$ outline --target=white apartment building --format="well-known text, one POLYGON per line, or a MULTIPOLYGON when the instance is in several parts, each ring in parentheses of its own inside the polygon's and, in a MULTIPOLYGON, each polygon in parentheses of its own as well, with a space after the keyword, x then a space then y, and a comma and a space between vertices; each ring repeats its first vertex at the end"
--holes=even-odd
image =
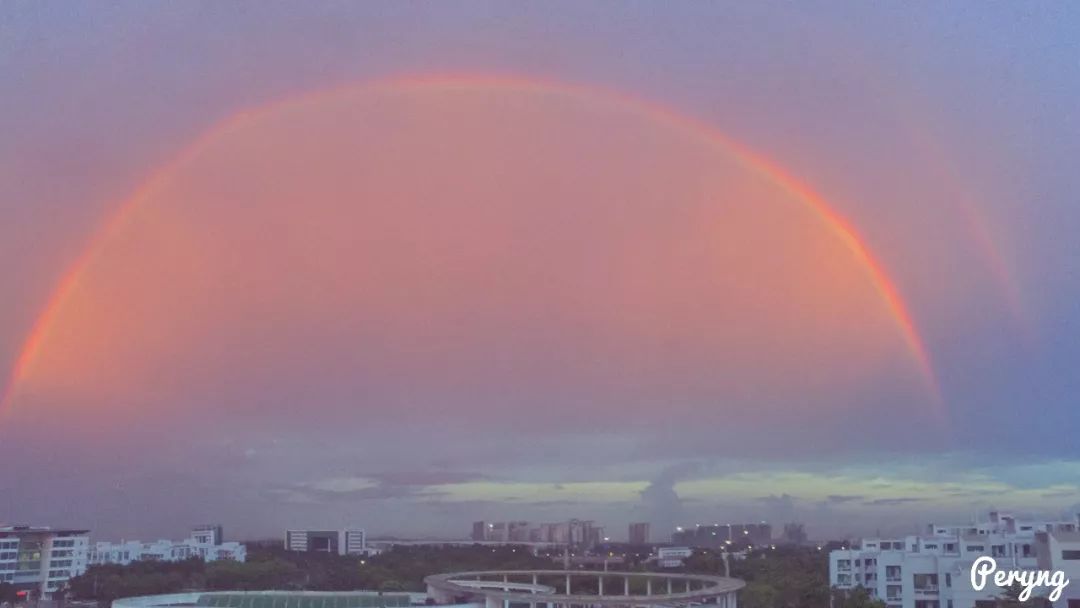
POLYGON ((365 530, 357 528, 339 530, 289 530, 285 531, 284 548, 289 551, 316 552, 324 552, 342 555, 367 555, 369 551, 366 541, 365 530))
POLYGON ((14 585, 17 592, 27 599, 43 598, 48 599, 67 584, 68 580, 85 572, 88 565, 89 536, 87 530, 53 529, 46 527, 16 526, 0 526, 0 581, 14 585))
MULTIPOLYGON (((990 608, 1002 591, 991 583, 979 592, 972 587, 970 573, 973 563, 981 556, 993 556, 1000 570, 1068 569, 1061 566, 1063 554, 1067 563, 1074 558, 1080 560, 1080 553, 1072 553, 1071 539, 1080 535, 1080 518, 1068 521, 1019 522, 1013 517, 991 512, 989 522, 955 526, 929 525, 928 535, 897 538, 864 538, 857 548, 830 552, 830 585, 837 589, 850 590, 862 586, 874 597, 885 601, 889 608, 990 608), (1043 569, 1040 560, 1052 566, 1043 569), (1057 550, 1059 555, 1055 560, 1052 550, 1057 550)), ((1076 593, 1075 585, 1080 585, 1079 577, 1054 608, 1080 608, 1080 603, 1070 603, 1069 592, 1076 593)))
POLYGON ((1070 583, 1059 600, 1054 603, 1054 608, 1080 608, 1080 531, 1054 530, 1056 531, 1036 532, 1036 553, 1039 570, 1061 570, 1070 583))
POLYGON ((122 541, 118 543, 98 542, 90 549, 89 560, 91 564, 99 565, 110 564, 125 565, 139 561, 179 561, 192 558, 198 558, 204 561, 229 560, 240 562, 246 561, 246 546, 237 542, 222 542, 222 528, 218 525, 200 526, 193 529, 190 538, 180 541, 159 540, 151 542, 133 541, 122 541))

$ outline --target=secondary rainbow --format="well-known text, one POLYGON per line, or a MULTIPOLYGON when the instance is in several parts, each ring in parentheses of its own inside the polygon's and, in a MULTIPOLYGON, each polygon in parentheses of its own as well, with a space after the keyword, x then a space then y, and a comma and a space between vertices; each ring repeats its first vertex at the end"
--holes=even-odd
POLYGON ((19 386, 37 359, 47 340, 53 320, 80 281, 103 241, 127 220, 132 210, 145 200, 180 167, 199 154, 209 142, 246 122, 287 107, 354 91, 466 88, 544 92, 617 103, 663 123, 692 134, 725 151, 746 167, 766 177, 812 211, 845 246, 866 271, 869 279, 885 305, 917 367, 937 410, 943 401, 928 353, 910 312, 895 283, 852 225, 815 191, 767 158, 705 123, 658 104, 602 88, 516 76, 463 74, 436 74, 392 78, 369 83, 351 84, 318 91, 236 112, 206 131, 169 162, 158 168, 118 209, 92 237, 80 255, 61 278, 27 336, 11 371, 7 386, 0 396, 0 415, 12 406, 19 386))

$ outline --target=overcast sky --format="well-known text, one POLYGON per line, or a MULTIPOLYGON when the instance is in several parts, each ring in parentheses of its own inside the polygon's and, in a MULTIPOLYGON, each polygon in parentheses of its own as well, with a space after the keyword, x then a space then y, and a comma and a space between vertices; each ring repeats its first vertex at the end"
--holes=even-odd
POLYGON ((177 537, 193 523, 221 522, 233 538, 278 536, 285 527, 359 525, 376 534, 465 536, 473 519, 598 519, 619 539, 629 521, 652 520, 656 539, 678 524, 756 520, 807 522, 811 538, 914 529, 931 521, 964 520, 993 508, 1055 517, 1080 511, 1080 261, 1080 36, 1080 6, 1067 3, 501 3, 497 2, 85 3, 0 2, 0 368, 7 370, 0 424, 0 521, 89 527, 99 539, 177 537))

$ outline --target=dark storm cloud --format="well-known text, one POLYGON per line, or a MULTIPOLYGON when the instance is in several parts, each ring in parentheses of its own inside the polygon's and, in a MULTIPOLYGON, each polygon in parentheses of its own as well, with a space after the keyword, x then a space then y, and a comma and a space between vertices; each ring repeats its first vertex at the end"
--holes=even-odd
POLYGON ((443 471, 436 470, 432 471, 403 471, 365 473, 361 476, 378 481, 381 486, 430 486, 460 483, 488 479, 486 475, 474 472, 443 471))
POLYGON ((1051 492, 1047 492, 1040 495, 1043 497, 1048 499, 1069 497, 1080 494, 1080 488, 1075 488, 1071 489, 1064 489, 1051 492))
POLYGON ((669 466, 661 471, 640 494, 642 504, 651 521, 661 529, 671 529, 684 518, 684 503, 675 490, 675 484, 681 479, 691 476, 701 471, 702 466, 699 462, 686 462, 669 466))
POLYGON ((363 501, 390 499, 434 499, 444 494, 433 487, 480 480, 486 477, 478 473, 439 471, 394 471, 381 473, 370 473, 362 476, 329 478, 316 481, 267 487, 264 491, 269 498, 290 502, 318 502, 363 501))
POLYGON ((843 504, 853 502, 863 501, 866 497, 859 495, 829 495, 825 502, 832 504, 843 504))
POLYGON ((867 506, 871 506, 875 507, 880 506, 896 506, 923 502, 928 499, 917 497, 897 497, 895 498, 885 498, 866 501, 863 504, 867 506))

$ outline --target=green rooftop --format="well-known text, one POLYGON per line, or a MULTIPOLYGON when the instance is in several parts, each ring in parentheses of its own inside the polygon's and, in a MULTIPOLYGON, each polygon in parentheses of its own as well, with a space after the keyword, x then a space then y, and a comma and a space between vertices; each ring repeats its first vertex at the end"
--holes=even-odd
POLYGON ((411 605, 409 595, 403 593, 375 594, 359 594, 343 593, 339 594, 281 593, 257 594, 206 593, 199 596, 196 606, 215 608, 405 608, 411 605))

